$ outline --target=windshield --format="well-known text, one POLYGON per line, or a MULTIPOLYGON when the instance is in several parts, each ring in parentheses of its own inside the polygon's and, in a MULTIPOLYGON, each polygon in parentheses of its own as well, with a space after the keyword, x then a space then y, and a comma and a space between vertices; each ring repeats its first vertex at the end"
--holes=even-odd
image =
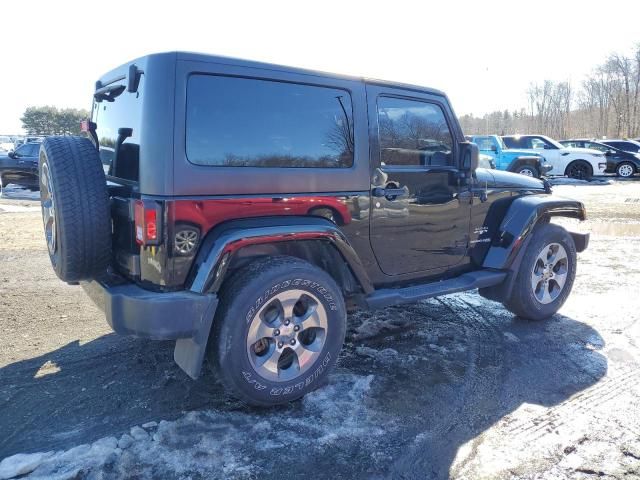
POLYGON ((556 147, 560 149, 566 148, 566 147, 557 141, 551 138, 546 136, 542 136, 542 138, 543 138, 556 147))

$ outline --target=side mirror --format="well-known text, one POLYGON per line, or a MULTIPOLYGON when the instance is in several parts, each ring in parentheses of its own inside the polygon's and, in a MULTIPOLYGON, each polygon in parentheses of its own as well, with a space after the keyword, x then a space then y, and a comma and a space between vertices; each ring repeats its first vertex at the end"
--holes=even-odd
POLYGON ((462 168, 467 171, 474 177, 479 164, 479 151, 478 147, 475 143, 467 142, 460 142, 461 162, 462 168))
POLYGON ((494 152, 497 152, 498 151, 498 147, 495 145, 491 145, 491 146, 490 150, 494 152))
POLYGON ((8 153, 8 157, 13 159, 17 158, 18 155, 14 152, 16 151, 9 151, 8 153))
POLYGON ((606 156, 610 156, 614 154, 615 153, 611 150, 606 150, 605 153, 606 156))

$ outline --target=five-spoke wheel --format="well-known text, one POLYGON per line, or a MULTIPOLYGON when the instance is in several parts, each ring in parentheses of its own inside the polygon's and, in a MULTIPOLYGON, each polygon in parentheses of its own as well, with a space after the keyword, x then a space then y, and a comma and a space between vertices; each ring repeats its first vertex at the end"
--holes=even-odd
POLYGON ((568 259, 566 251, 564 247, 556 242, 545 246, 539 254, 533 268, 531 276, 531 284, 535 298, 542 304, 548 304, 555 300, 560 294, 566 282, 568 269, 568 259))
POLYGON ((561 308, 570 293, 576 273, 576 248, 572 236, 561 226, 549 223, 542 223, 537 225, 532 233, 532 237, 523 251, 522 258, 512 286, 508 291, 508 297, 501 299, 506 307, 517 316, 531 320, 541 320, 551 317, 561 308))
POLYGON ((254 315, 250 325, 246 343, 247 354, 257 373, 264 378, 279 381, 291 380, 305 373, 317 359, 324 345, 328 325, 325 307, 315 295, 303 290, 291 289, 277 294, 254 315))
POLYGON ((213 324, 213 330, 208 345, 209 364, 226 387, 247 403, 265 406, 283 403, 299 398, 321 385, 336 361, 343 343, 346 329, 346 309, 340 288, 328 273, 314 265, 296 258, 284 256, 270 256, 258 259, 239 269, 220 291, 220 303, 213 324))

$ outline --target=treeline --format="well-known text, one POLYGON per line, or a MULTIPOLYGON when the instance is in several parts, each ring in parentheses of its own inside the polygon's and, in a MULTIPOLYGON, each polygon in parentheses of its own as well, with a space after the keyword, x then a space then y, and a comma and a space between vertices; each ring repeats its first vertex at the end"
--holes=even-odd
POLYGON ((28 107, 21 118, 23 127, 27 134, 44 135, 62 135, 69 134, 71 135, 80 133, 80 121, 89 117, 89 112, 86 110, 67 108, 62 110, 52 106, 44 106, 42 107, 28 107))
POLYGON ((527 106, 514 111, 496 111, 480 117, 465 115, 459 119, 465 134, 524 134, 528 133, 545 134, 557 139, 576 137, 618 137, 635 138, 640 137, 640 43, 630 56, 617 53, 612 54, 576 87, 569 82, 546 80, 540 84, 532 82, 527 91, 527 106))

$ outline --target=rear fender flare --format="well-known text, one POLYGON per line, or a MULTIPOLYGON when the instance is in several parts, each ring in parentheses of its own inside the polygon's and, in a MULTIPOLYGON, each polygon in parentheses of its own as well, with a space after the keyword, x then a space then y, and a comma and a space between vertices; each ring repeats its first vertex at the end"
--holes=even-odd
POLYGON ((328 220, 318 217, 276 217, 264 218, 232 221, 215 228, 209 233, 203 243, 192 273, 189 289, 197 293, 217 293, 224 279, 226 272, 234 254, 244 247, 253 245, 306 240, 323 240, 334 246, 346 263, 365 294, 371 293, 374 288, 359 257, 345 236, 337 226, 328 220))

